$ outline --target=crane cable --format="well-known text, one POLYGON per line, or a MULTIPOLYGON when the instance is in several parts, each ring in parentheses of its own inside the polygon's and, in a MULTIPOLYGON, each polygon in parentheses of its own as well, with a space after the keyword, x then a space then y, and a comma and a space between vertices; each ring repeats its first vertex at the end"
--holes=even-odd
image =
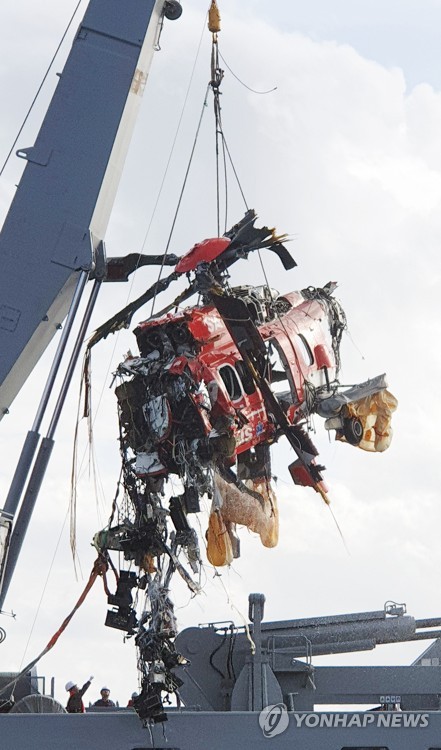
MULTIPOLYGON (((216 176, 216 205, 217 227, 217 236, 220 236, 220 183, 219 160, 219 139, 222 134, 222 127, 220 97, 220 87, 225 72, 220 68, 219 61, 218 36, 220 29, 220 14, 215 0, 212 0, 208 16, 208 27, 212 35, 211 68, 211 74, 210 85, 213 93, 214 103, 215 125, 216 176)), ((223 148, 224 154, 224 169, 225 189, 227 194, 226 170, 225 159, 225 151, 223 148)))
MULTIPOLYGON (((247 211, 248 205, 228 148, 222 126, 220 99, 220 86, 223 79, 224 73, 219 64, 219 57, 223 58, 219 51, 218 40, 218 34, 221 30, 220 21, 220 15, 216 0, 212 0, 208 15, 208 27, 212 35, 211 76, 210 85, 212 89, 214 98, 215 125, 216 131, 216 192, 217 214, 217 228, 218 236, 220 236, 220 181, 219 158, 219 136, 222 140, 224 167, 225 199, 225 233, 227 229, 228 187, 227 182, 226 161, 225 152, 227 152, 230 162, 233 171, 247 211)), ((268 300, 271 300, 271 289, 262 257, 259 248, 258 253, 259 261, 264 278, 268 294, 268 300)))
MULTIPOLYGON (((226 63, 219 51, 217 35, 220 31, 220 15, 216 0, 212 0, 208 16, 208 27, 212 34, 211 80, 210 84, 212 88, 214 96, 214 104, 216 123, 216 162, 217 190, 217 210, 218 236, 220 236, 219 202, 220 204, 219 171, 218 163, 219 159, 218 138, 220 136, 230 158, 232 168, 235 175, 247 209, 248 211, 248 206, 235 170, 225 139, 222 127, 220 100, 220 85, 223 78, 224 72, 219 65, 219 56, 223 60, 232 74, 237 78, 226 63)), ((271 298, 271 290, 260 250, 258 250, 258 256, 270 300, 271 298)), ((276 87, 266 92, 254 92, 257 93, 269 93, 277 88, 276 87)), ((283 322, 277 312, 276 313, 278 318, 284 328, 283 322)), ((226 198, 227 200, 227 190, 226 177, 225 175, 226 198)), ((288 335, 288 330, 284 332, 288 335)))
MULTIPOLYGON (((218 58, 214 53, 214 38, 217 45, 217 32, 220 31, 220 15, 216 4, 216 0, 212 0, 210 8, 208 12, 208 27, 213 35, 213 43, 211 65, 211 79, 206 90, 204 100, 195 135, 181 190, 172 223, 164 254, 164 258, 159 270, 157 281, 158 285, 161 279, 164 267, 165 259, 168 253, 170 245, 187 182, 197 143, 202 123, 203 117, 207 104, 208 93, 211 85, 214 93, 213 83, 217 80, 216 69, 222 74, 218 85, 219 86, 223 76, 223 71, 219 71, 218 58)), ((218 132, 222 134, 222 129, 218 127, 218 118, 216 114, 216 152, 217 156, 216 160, 217 208, 217 214, 218 236, 220 236, 220 211, 218 153, 218 132)), ((154 314, 157 293, 156 289, 151 304, 150 319, 154 314)), ((220 106, 216 107, 216 94, 215 97, 215 113, 218 112, 220 119, 220 106)), ((219 92, 217 86, 217 93, 219 98, 219 92)))
MULTIPOLYGON (((221 30, 220 23, 220 15, 216 0, 212 0, 208 16, 208 27, 212 34, 211 79, 210 84, 213 92, 214 100, 215 121, 216 133, 216 191, 217 213, 217 226, 218 236, 220 236, 220 181, 219 158, 219 136, 222 141, 224 168, 225 198, 225 233, 227 229, 228 190, 226 164, 226 152, 228 155, 232 169, 247 211, 249 208, 228 147, 222 125, 220 98, 220 86, 223 79, 224 73, 219 64, 219 57, 223 58, 219 51, 218 40, 218 34, 221 30)), ((271 299, 271 291, 267 275, 260 250, 258 250, 258 255, 265 282, 268 292, 269 299, 271 299)))
MULTIPOLYGON (((197 142, 204 114, 207 104, 208 86, 207 88, 201 112, 199 119, 193 144, 182 187, 173 219, 162 262, 159 270, 157 284, 160 282, 165 263, 165 259, 167 256, 182 200, 194 155, 197 142)), ((153 317, 154 310, 158 289, 155 289, 155 291, 152 302, 150 317, 153 317)))
POLYGON ((218 41, 218 34, 221 30, 220 21, 220 15, 216 0, 212 0, 208 15, 208 28, 212 35, 211 70, 210 84, 214 97, 215 131, 216 171, 216 203, 217 225, 217 236, 221 236, 220 223, 220 150, 219 146, 221 142, 223 164, 225 195, 225 207, 224 232, 227 232, 228 216, 228 191, 227 168, 227 155, 247 211, 249 207, 247 202, 225 138, 222 123, 220 100, 220 87, 225 73, 220 66, 219 59, 220 55, 218 41))
POLYGON ((8 163, 13 151, 34 107, 57 56, 76 15, 82 0, 78 0, 77 4, 73 12, 66 28, 49 64, 41 82, 25 116, 13 142, 2 166, 0 170, 0 175, 1 177, 8 163))

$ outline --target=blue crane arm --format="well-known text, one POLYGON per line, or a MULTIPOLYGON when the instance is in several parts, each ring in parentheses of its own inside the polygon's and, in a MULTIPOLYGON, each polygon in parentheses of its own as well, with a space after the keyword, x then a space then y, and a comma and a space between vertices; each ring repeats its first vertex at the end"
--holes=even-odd
POLYGON ((63 321, 73 297, 79 273, 94 269, 96 251, 104 236, 150 64, 165 0, 91 0, 77 34, 34 146, 17 152, 27 163, 0 235, 0 419, 9 409, 10 405, 63 321))

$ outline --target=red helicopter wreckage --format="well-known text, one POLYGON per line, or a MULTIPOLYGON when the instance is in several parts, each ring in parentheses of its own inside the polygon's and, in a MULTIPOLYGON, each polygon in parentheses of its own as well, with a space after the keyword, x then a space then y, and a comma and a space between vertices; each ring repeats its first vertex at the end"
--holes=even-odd
POLYGON ((174 266, 174 270, 95 332, 88 349, 111 332, 128 326, 134 312, 184 274, 190 284, 171 305, 134 329, 140 356, 128 355, 117 370, 123 496, 114 502, 109 525, 95 536, 94 544, 101 556, 110 561, 109 551, 116 550, 140 572, 119 571, 116 595, 110 595, 106 624, 136 636, 143 687, 135 706, 142 719, 164 720, 161 692, 178 692, 180 681, 172 670, 181 662, 173 643, 177 630, 169 589, 172 573, 178 571, 194 594, 200 589, 179 559, 181 552, 195 575, 201 567, 197 534, 188 521, 189 515, 199 512, 203 495, 212 500, 206 539, 208 561, 217 567, 228 564, 240 554, 236 525, 243 525, 258 533, 264 546, 275 547, 278 537, 278 510, 271 482, 270 447, 285 435, 297 458, 288 467, 295 484, 312 487, 329 503, 316 449, 309 435, 311 415, 323 417, 326 430, 335 430, 337 439, 369 451, 385 451, 391 440, 390 418, 397 402, 388 391, 384 375, 343 390, 339 383, 340 341, 347 322, 340 304, 333 296, 335 283, 281 295, 267 287, 230 287, 228 269, 234 262, 264 248, 276 253, 287 271, 297 265, 273 229, 255 227, 256 214, 251 211, 223 237, 202 241, 180 259, 171 255, 109 260, 107 278, 123 280, 139 263, 174 266), (138 622, 133 603, 132 589, 146 590, 146 608, 138 622), (201 303, 180 310, 177 306, 197 292, 201 303), (166 495, 165 487, 170 479, 173 490, 166 495))

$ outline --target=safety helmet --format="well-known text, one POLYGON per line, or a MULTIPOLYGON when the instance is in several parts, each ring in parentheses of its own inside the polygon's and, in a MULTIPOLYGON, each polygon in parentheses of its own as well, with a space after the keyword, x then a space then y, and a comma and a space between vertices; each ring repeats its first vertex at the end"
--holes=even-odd
POLYGON ((139 695, 137 692, 133 692, 131 695, 131 698, 134 699, 140 696, 139 695))
POLYGON ((100 692, 101 692, 105 691, 110 692, 110 689, 109 688, 104 686, 105 687, 102 687, 100 692))
POLYGON ((66 691, 69 691, 76 686, 76 683, 71 681, 68 681, 65 686, 66 691))

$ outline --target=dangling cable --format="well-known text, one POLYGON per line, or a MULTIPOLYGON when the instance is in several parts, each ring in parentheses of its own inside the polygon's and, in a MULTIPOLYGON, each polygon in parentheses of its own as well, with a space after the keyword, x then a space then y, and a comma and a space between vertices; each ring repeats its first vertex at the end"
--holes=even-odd
POLYGON ((31 113, 39 95, 52 67, 64 40, 71 26, 82 0, 78 0, 77 4, 59 43, 52 58, 41 82, 34 97, 22 123, 13 142, 0 171, 0 175, 1 177, 7 164, 21 134, 31 113))
POLYGON ((220 31, 220 15, 216 0, 212 0, 211 6, 208 15, 208 27, 212 35, 211 72, 210 86, 213 92, 214 102, 215 124, 216 179, 217 233, 220 237, 220 149, 219 142, 221 142, 225 193, 225 210, 224 227, 226 232, 228 224, 228 189, 227 156, 247 211, 248 205, 229 150, 223 129, 220 100, 220 87, 224 76, 224 72, 220 66, 219 58, 223 59, 219 51, 218 38, 218 34, 220 31))
MULTIPOLYGON (((207 85, 207 88, 200 116, 192 148, 183 183, 177 205, 171 228, 165 249, 163 261, 160 267, 157 284, 159 283, 164 266, 165 259, 167 255, 174 230, 177 218, 182 200, 188 177, 196 146, 202 122, 203 117, 207 104, 207 99, 209 87, 207 85)), ((155 303, 157 294, 157 288, 155 291, 152 302, 150 317, 153 316, 155 303)))
POLYGON ((277 86, 267 90, 261 91, 256 90, 249 86, 237 76, 228 64, 223 56, 219 51, 219 55, 226 67, 237 81, 248 90, 253 93, 261 95, 265 95, 273 92, 277 90, 277 86))
MULTIPOLYGON (((149 224, 146 231, 139 255, 140 258, 145 247, 161 196, 169 169, 179 133, 190 92, 202 43, 203 35, 203 30, 202 30, 193 64, 187 89, 169 155, 161 183, 152 212, 149 224)), ((158 282, 161 278, 164 265, 171 239, 179 207, 179 205, 174 218, 173 226, 168 239, 166 251, 164 254, 164 259, 159 271, 158 278, 158 282)), ((129 294, 133 288, 135 276, 134 272, 129 294)), ((207 106, 205 96, 204 107, 207 106)), ((199 122, 198 130, 201 127, 199 122)))
POLYGON ((243 200, 245 207, 248 212, 249 206, 245 197, 245 195, 241 184, 238 175, 227 144, 224 134, 222 133, 223 140, 225 147, 226 152, 228 156, 233 173, 236 179, 237 184, 243 200))
POLYGON ((216 2, 216 0, 212 0, 211 6, 209 12, 208 28, 212 34, 211 73, 210 85, 213 93, 214 101, 215 127, 216 178, 216 196, 217 218, 217 236, 220 236, 220 185, 219 162, 219 138, 222 134, 221 112, 220 101, 220 87, 224 73, 219 65, 218 34, 220 30, 220 17, 216 2))

